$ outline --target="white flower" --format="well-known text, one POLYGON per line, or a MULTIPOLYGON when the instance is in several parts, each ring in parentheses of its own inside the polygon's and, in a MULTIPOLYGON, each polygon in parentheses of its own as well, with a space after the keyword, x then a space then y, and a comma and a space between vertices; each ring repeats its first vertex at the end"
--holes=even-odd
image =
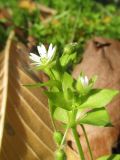
POLYGON ((54 48, 52 44, 49 45, 48 52, 46 49, 44 45, 42 44, 39 46, 37 46, 38 51, 39 55, 39 56, 33 53, 30 53, 29 59, 30 58, 32 60, 34 65, 39 66, 47 64, 53 59, 55 53, 56 47, 56 45, 54 48))
POLYGON ((80 80, 83 86, 87 86, 89 83, 88 77, 86 76, 82 77, 80 77, 80 80))

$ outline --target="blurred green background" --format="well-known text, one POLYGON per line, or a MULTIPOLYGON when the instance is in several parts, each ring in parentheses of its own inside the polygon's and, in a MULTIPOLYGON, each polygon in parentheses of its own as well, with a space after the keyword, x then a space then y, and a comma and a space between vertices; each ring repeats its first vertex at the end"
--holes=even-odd
POLYGON ((52 43, 57 45, 59 49, 62 49, 65 44, 72 42, 78 42, 82 44, 80 49, 82 49, 86 41, 92 37, 96 36, 100 36, 115 39, 120 39, 120 1, 118 0, 65 0, 36 0, 32 1, 28 0, 11 0, 7 1, 3 0, 0 0, 0 47, 3 48, 7 37, 9 33, 12 29, 16 30, 17 35, 16 37, 26 43, 28 42, 30 38, 38 43, 41 42, 47 44, 52 42, 52 43))

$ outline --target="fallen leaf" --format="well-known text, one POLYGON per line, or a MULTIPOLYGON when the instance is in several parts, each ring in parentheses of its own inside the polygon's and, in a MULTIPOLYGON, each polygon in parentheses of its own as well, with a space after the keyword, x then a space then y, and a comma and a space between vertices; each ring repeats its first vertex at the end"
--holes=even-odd
POLYGON ((25 54, 17 51, 17 42, 14 41, 14 32, 12 32, 9 37, 4 51, 0 55, 0 106, 1 110, 0 115, 0 148, 1 150, 0 159, 3 160, 9 157, 9 160, 17 160, 21 159, 28 160, 32 159, 37 160, 53 160, 53 156, 55 148, 55 144, 54 144, 52 136, 53 134, 53 130, 50 119, 47 101, 47 97, 42 93, 43 89, 32 89, 32 90, 22 86, 22 84, 36 83, 39 79, 36 74, 35 75, 25 63, 25 57, 28 57, 28 55, 25 56, 25 54))

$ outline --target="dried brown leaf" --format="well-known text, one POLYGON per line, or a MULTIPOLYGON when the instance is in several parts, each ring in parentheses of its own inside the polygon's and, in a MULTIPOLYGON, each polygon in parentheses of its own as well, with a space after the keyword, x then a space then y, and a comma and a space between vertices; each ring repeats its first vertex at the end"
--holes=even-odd
POLYGON ((33 72, 28 69, 28 65, 24 62, 26 62, 25 58, 28 57, 23 53, 17 51, 17 43, 13 41, 14 33, 13 31, 9 36, 4 52, 0 54, 0 101, 1 114, 0 125, 0 146, 1 150, 0 159, 3 160, 17 160, 21 159, 28 160, 53 160, 53 155, 55 147, 52 137, 53 131, 47 105, 47 98, 43 94, 41 89, 33 89, 31 90, 27 88, 22 86, 22 84, 36 83, 39 78, 35 78, 37 74, 31 73, 33 72))

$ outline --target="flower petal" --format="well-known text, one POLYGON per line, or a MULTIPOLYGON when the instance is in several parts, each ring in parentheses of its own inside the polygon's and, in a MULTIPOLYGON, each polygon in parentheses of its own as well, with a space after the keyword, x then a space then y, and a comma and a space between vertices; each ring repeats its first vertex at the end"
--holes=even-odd
POLYGON ((50 44, 48 50, 48 55, 47 53, 48 58, 49 60, 52 55, 52 44, 50 44))
POLYGON ((47 52, 45 47, 42 43, 39 47, 38 45, 37 47, 39 54, 42 58, 46 57, 46 54, 47 52))
POLYGON ((89 81, 87 75, 86 77, 85 75, 84 80, 85 85, 88 85, 89 81))
POLYGON ((54 54, 56 50, 56 46, 55 47, 54 46, 52 50, 53 54, 54 54))
POLYGON ((36 62, 40 62, 40 57, 38 55, 31 53, 30 54, 29 58, 34 61, 36 62))
POLYGON ((84 85, 84 78, 82 77, 80 77, 80 82, 81 80, 82 85, 84 85))
POLYGON ((34 62, 35 63, 31 63, 31 65, 36 66, 40 66, 41 65, 41 61, 40 63, 34 62))
POLYGON ((53 56, 55 52, 56 47, 53 47, 52 49, 52 44, 50 44, 48 51, 48 59, 50 60, 53 56))

